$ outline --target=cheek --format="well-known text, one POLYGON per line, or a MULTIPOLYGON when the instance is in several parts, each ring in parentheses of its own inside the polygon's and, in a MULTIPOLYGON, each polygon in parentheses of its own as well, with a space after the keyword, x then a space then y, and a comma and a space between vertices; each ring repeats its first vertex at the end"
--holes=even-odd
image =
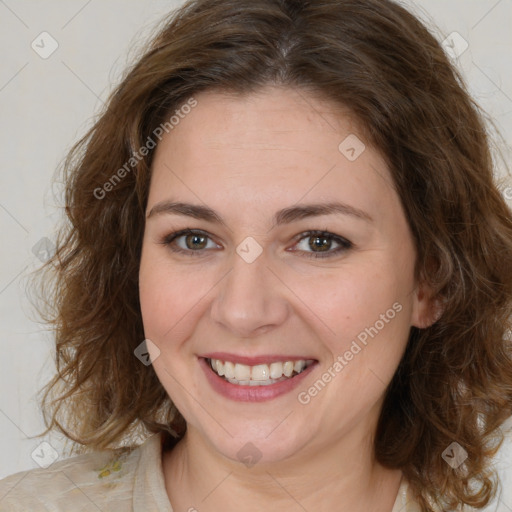
MULTIPOLYGON (((372 258, 372 265, 357 265, 321 279, 313 287, 311 282, 306 284, 297 282, 297 295, 313 310, 317 317, 316 323, 323 342, 329 354, 328 359, 336 360, 338 356, 346 356, 344 359, 350 367, 342 370, 349 380, 355 379, 358 387, 362 378, 372 378, 368 373, 370 367, 384 381, 390 379, 406 345, 409 334, 412 305, 413 269, 411 264, 397 265, 383 258, 372 258)), ((380 381, 376 380, 376 389, 380 392, 380 381)))
POLYGON ((373 261, 372 264, 347 266, 325 275, 319 275, 312 279, 297 279, 293 288, 304 304, 317 314, 320 319, 324 320, 326 326, 336 333, 346 333, 349 327, 356 328, 361 328, 378 320, 380 315, 385 313, 398 300, 403 307, 413 285, 412 280, 408 278, 409 270, 402 267, 399 272, 394 268, 384 264, 379 265, 379 261, 373 261))
MULTIPOLYGON (((391 322, 393 329, 386 327, 386 333, 398 328, 398 324, 407 322, 408 301, 413 284, 413 264, 404 253, 396 254, 380 250, 367 252, 353 262, 334 269, 327 269, 323 272, 316 268, 300 273, 285 267, 279 269, 283 279, 293 290, 293 295, 285 296, 287 290, 283 290, 283 299, 294 303, 293 308, 315 330, 317 335, 326 340, 331 347, 340 349, 361 332, 370 327, 398 301, 404 310, 391 322)), ((221 273, 206 270, 202 271, 196 266, 171 265, 163 250, 148 244, 143 246, 139 277, 139 288, 142 314, 146 336, 155 339, 184 338, 191 334, 209 302, 214 299, 222 284, 219 280, 221 273)), ((270 289, 267 293, 280 293, 270 289)))
POLYGON ((139 274, 139 293, 143 323, 146 336, 162 342, 178 336, 183 337, 188 335, 200 312, 202 303, 213 286, 205 277, 204 273, 187 271, 189 269, 183 267, 171 266, 162 251, 150 248, 143 248, 139 274))

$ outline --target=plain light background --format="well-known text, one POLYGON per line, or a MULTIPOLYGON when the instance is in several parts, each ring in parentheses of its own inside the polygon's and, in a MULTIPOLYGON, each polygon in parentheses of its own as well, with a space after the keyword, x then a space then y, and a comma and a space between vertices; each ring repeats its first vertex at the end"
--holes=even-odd
MULTIPOLYGON (((31 439, 26 438, 42 431, 43 424, 36 400, 36 392, 50 377, 54 368, 51 337, 38 322, 26 295, 26 276, 40 264, 41 247, 50 249, 61 214, 61 205, 53 194, 52 178, 72 144, 86 131, 133 54, 153 32, 152 26, 182 1, 146 0, 142 1, 98 0, 37 0, 0 0, 0 114, 1 165, 0 178, 0 320, 1 359, 0 363, 0 477, 38 466, 30 454, 46 439, 61 455, 64 446, 59 436, 31 439), (48 58, 42 58, 30 45, 39 43, 40 52, 51 50, 51 40, 41 32, 48 32, 59 46, 48 58), (45 49, 41 48, 41 37, 45 38, 45 49)), ((468 47, 456 60, 473 96, 495 122, 506 143, 497 140, 498 146, 510 166, 512 150, 512 0, 409 0, 404 4, 422 18, 440 41, 457 32, 451 39, 468 43, 468 47)), ((510 490, 503 495, 499 510, 512 511, 512 479, 508 470, 504 484, 510 490)), ((503 468, 511 466, 512 450, 505 449, 500 458, 503 468)), ((512 187, 503 192, 512 205, 512 187)), ((503 165, 497 160, 497 169, 503 175, 503 165)))

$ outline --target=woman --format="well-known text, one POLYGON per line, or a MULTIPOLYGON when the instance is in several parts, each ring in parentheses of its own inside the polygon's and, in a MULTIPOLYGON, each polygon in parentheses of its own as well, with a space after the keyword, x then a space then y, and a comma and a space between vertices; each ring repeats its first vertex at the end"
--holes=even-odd
POLYGON ((477 510, 489 503, 497 489, 491 462, 502 440, 500 426, 512 413, 512 365, 508 335, 512 310, 512 217, 493 179, 493 166, 482 117, 438 43, 414 16, 390 0, 301 1, 271 0, 195 0, 173 14, 136 65, 127 74, 93 129, 75 146, 67 161, 67 213, 70 220, 49 268, 57 270, 54 294, 58 373, 43 398, 49 429, 57 428, 81 447, 81 455, 2 480, 0 510, 65 510, 254 511, 269 510, 348 511, 477 510))

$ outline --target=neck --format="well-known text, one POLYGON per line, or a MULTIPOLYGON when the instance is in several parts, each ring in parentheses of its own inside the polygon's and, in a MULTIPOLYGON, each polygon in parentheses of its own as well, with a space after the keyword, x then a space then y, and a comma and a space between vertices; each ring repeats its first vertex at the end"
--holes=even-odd
POLYGON ((391 512, 402 478, 401 471, 388 469, 379 464, 373 457, 372 435, 361 436, 361 432, 354 432, 345 436, 336 443, 322 447, 317 445, 305 448, 291 458, 273 463, 258 463, 251 467, 224 457, 205 441, 197 430, 189 428, 183 439, 170 451, 163 453, 163 466, 166 488, 175 512, 192 511, 210 512, 221 510, 228 512, 240 510, 240 503, 247 512, 281 509, 288 510, 331 510, 357 512, 371 510, 377 512, 391 512))

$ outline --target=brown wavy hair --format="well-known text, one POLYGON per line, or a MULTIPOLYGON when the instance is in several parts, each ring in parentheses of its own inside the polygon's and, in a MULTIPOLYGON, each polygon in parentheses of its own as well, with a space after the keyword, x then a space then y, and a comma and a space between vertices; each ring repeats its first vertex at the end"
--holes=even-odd
POLYGON ((42 404, 47 430, 58 429, 77 445, 76 451, 117 448, 149 433, 164 432, 168 438, 181 439, 186 423, 170 400, 151 366, 144 366, 133 354, 144 337, 138 291, 138 274, 153 151, 132 162, 120 180, 110 181, 171 114, 201 91, 212 90, 249 94, 267 85, 285 85, 320 96, 346 108, 358 119, 366 141, 381 152, 389 166, 413 234, 417 250, 416 277, 429 283, 444 310, 437 322, 425 329, 412 328, 406 351, 388 388, 375 439, 375 458, 386 467, 402 469, 425 512, 435 505, 449 511, 462 503, 481 508, 495 495, 498 481, 489 464, 504 438, 499 427, 512 413, 512 368, 510 335, 512 310, 512 216, 497 184, 484 113, 468 93, 464 81, 428 28, 407 10, 391 0, 195 0, 170 13, 137 61, 126 72, 90 131, 72 148, 63 165, 67 221, 60 231, 55 255, 43 269, 42 290, 48 307, 45 319, 55 327, 57 375, 44 389, 42 404), (442 459, 442 452, 455 440, 469 453, 466 462, 456 471, 442 459))

